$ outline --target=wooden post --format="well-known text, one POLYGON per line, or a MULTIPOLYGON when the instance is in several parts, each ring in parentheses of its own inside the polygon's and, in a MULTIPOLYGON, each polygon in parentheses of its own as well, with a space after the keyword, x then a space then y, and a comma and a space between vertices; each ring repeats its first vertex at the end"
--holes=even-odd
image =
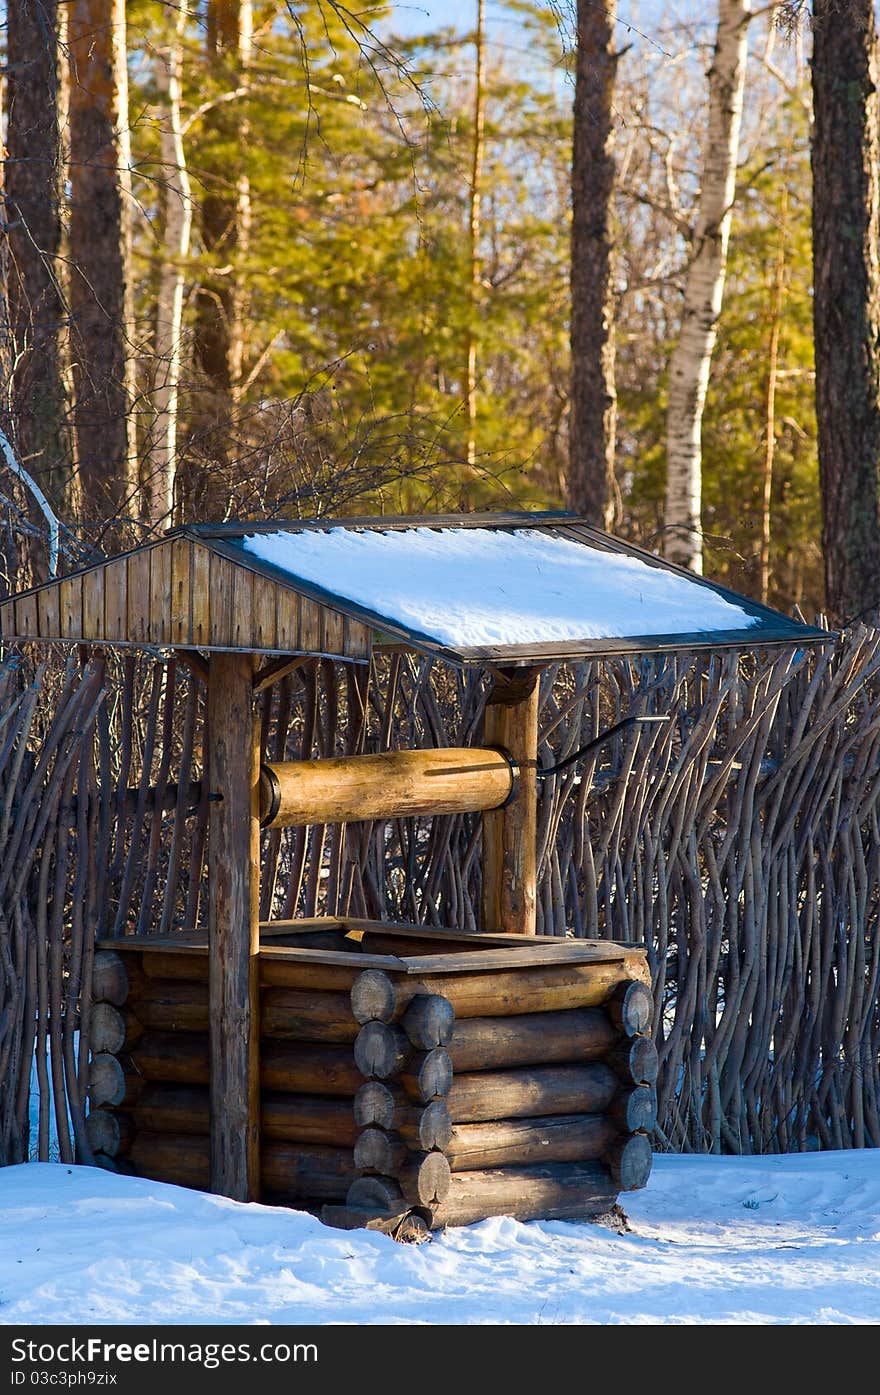
POLYGON ((214 799, 210 806, 208 874, 209 882, 210 1167, 212 1191, 239 1200, 257 1199, 259 1191, 259 1125, 260 1115, 258 981, 259 920, 259 828, 258 815, 259 737, 253 705, 253 655, 215 652, 210 661, 207 703, 208 741, 208 778, 214 799))
POLYGON ((495 681, 487 702, 483 744, 504 748, 519 766, 519 785, 508 805, 483 814, 483 930, 499 930, 509 933, 534 934, 536 929, 537 823, 537 759, 539 684, 540 669, 536 667, 503 670, 495 681))

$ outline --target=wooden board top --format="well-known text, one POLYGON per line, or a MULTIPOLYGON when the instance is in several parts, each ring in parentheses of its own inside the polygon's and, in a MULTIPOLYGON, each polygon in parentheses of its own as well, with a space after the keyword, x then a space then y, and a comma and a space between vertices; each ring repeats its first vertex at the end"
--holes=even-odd
MULTIPOLYGON (((334 950, 266 944, 261 946, 259 957, 268 961, 345 967, 358 970, 377 969, 390 974, 419 975, 437 975, 482 972, 495 973, 511 969, 559 964, 578 964, 622 962, 634 947, 599 941, 581 941, 549 937, 485 936, 487 940, 503 939, 504 945, 491 944, 485 948, 470 948, 461 952, 444 952, 438 949, 419 955, 368 954, 353 946, 352 950, 334 950)), ((200 932, 186 937, 129 936, 119 939, 100 939, 97 947, 120 951, 207 954, 207 937, 200 932)), ((395 927, 398 934, 413 938, 419 927, 395 927)), ((362 922, 375 931, 385 933, 390 929, 379 922, 362 922)), ((307 929, 312 932, 321 927, 312 920, 307 929)))

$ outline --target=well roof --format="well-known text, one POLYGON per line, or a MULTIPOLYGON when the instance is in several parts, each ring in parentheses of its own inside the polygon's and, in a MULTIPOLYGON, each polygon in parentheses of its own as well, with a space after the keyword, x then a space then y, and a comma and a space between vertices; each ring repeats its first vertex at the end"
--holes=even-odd
POLYGON ((815 643, 829 638, 825 631, 803 624, 590 526, 576 515, 561 513, 499 513, 198 524, 175 529, 160 539, 8 599, 0 608, 0 633, 4 640, 59 640, 154 647, 325 655, 365 662, 374 642, 395 642, 460 663, 519 664, 565 657, 683 649, 815 643))

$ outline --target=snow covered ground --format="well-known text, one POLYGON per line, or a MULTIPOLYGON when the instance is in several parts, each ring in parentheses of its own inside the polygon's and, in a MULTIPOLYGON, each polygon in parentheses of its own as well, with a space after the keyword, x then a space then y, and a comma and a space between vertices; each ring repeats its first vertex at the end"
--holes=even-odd
POLYGON ((633 1231, 622 1236, 589 1224, 495 1220, 443 1233, 421 1247, 399 1245, 379 1234, 335 1232, 304 1213, 232 1202, 164 1185, 53 1163, 0 1169, 0 1324, 209 1323, 240 1324, 487 1324, 880 1323, 880 1149, 766 1158, 657 1157, 648 1189, 624 1198, 633 1231))

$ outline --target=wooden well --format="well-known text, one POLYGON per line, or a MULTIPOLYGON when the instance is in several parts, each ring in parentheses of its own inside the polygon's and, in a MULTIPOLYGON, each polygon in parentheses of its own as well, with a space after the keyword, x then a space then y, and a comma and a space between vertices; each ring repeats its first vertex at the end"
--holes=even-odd
MULTIPOLYGON (((644 950, 615 944, 429 931, 417 927, 331 920, 265 927, 258 957, 261 1152, 259 1194, 263 1199, 308 1208, 335 1224, 382 1224, 393 1230, 413 1218, 432 1228, 506 1213, 519 1218, 589 1218, 610 1210, 619 1192, 645 1185, 652 1157, 647 1134, 656 1118, 657 1053, 649 1038, 651 1001, 644 950)), ((103 941, 95 960, 95 1067, 88 1127, 92 1145, 108 1165, 179 1185, 207 1188, 211 1183, 210 1007, 208 946, 196 936, 187 942, 103 941)))
MULTIPOLYGON (((173 942, 127 934, 99 947, 94 993, 89 1135, 105 1163, 240 1199, 273 1198, 318 1210, 339 1224, 397 1223, 411 1213, 433 1227, 503 1213, 521 1216, 594 1216, 648 1176, 657 1058, 649 1037, 650 998, 644 950, 597 940, 535 938, 539 683, 542 667, 562 658, 823 641, 828 637, 562 514, 475 515, 422 518, 325 520, 192 526, 9 599, 0 606, 3 640, 172 650, 206 684, 209 924, 207 933, 177 935, 173 942), (335 920, 259 927, 260 827, 453 812, 480 813, 482 825, 482 932, 474 935, 335 920), (399 613, 406 587, 397 576, 392 599, 364 600, 357 573, 298 571, 295 545, 283 567, 255 549, 254 539, 365 535, 368 543, 420 530, 443 542, 475 529, 514 552, 538 538, 549 560, 535 584, 554 572, 553 550, 589 554, 602 583, 576 592, 576 628, 553 640, 534 630, 522 641, 508 623, 504 642, 440 636, 399 613), (399 752, 260 768, 255 698, 307 657, 367 664, 376 645, 407 647, 488 676, 484 729, 473 748, 399 752), (700 607, 735 616, 730 628, 715 627, 595 636, 595 594, 632 586, 633 568, 648 582, 661 570, 700 607)), ((470 589, 481 604, 480 576, 470 589)))

